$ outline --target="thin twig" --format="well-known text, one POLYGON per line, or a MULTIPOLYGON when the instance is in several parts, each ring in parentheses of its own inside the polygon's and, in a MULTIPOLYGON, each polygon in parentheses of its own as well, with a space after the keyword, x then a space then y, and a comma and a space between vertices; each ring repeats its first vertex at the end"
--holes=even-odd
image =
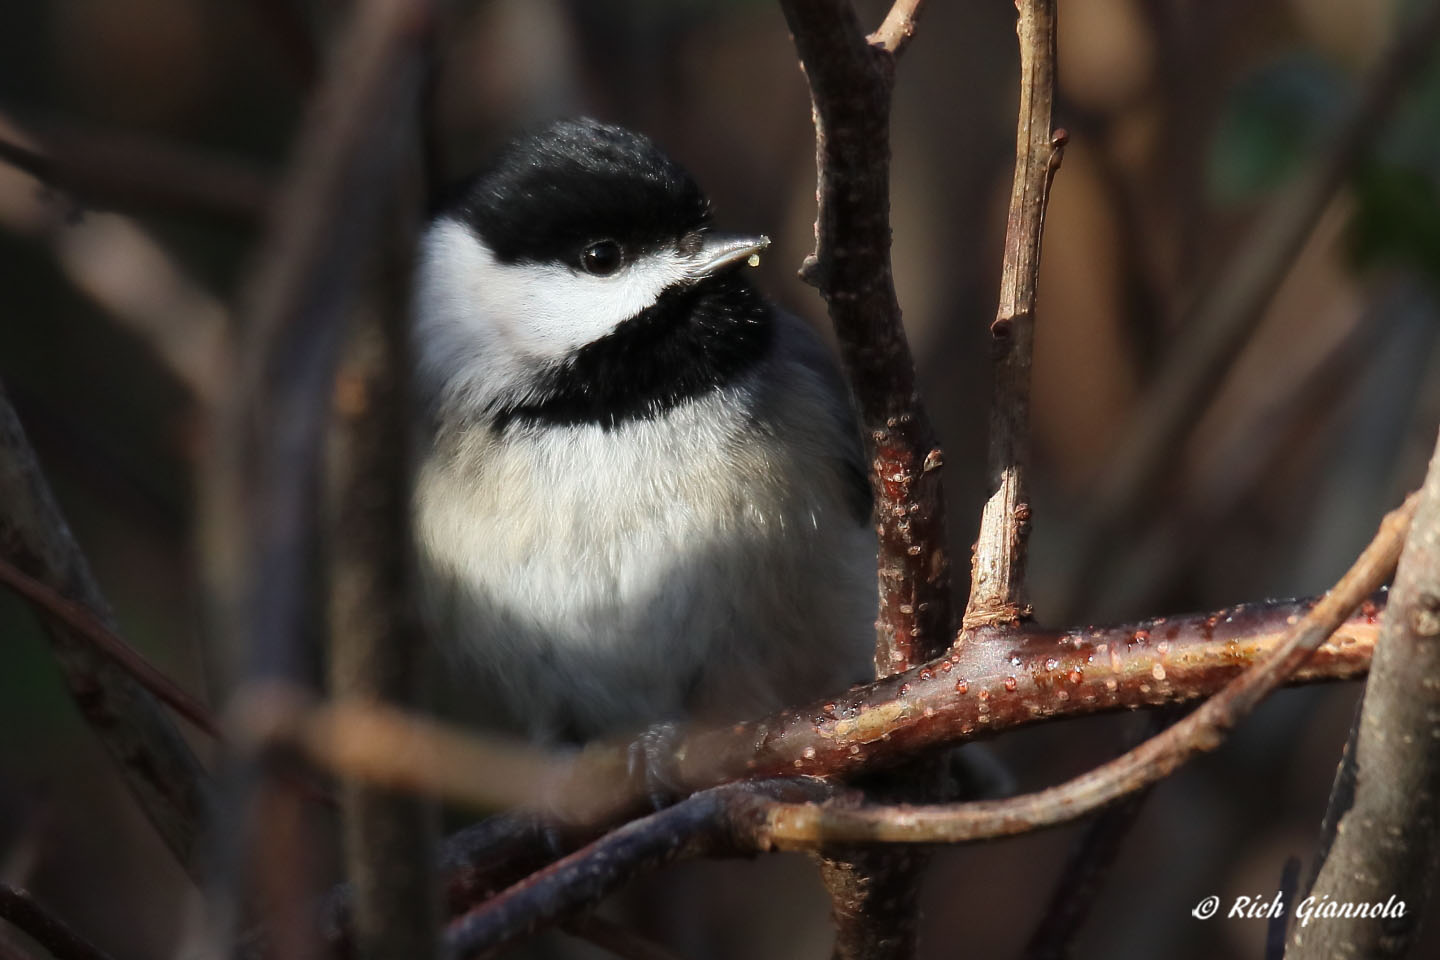
POLYGON ((1335 903, 1374 904, 1403 901, 1401 910, 1380 915, 1323 917, 1307 925, 1296 922, 1287 956, 1299 960, 1339 956, 1404 958, 1415 944, 1440 867, 1440 822, 1436 816, 1436 799, 1440 794, 1440 609, 1440 448, 1437 444, 1420 497, 1418 510, 1400 561, 1363 700, 1357 741, 1338 776, 1343 782, 1353 764, 1354 798, 1340 820, 1312 892, 1335 903))
MULTIPOLYGON (((126 672, 101 653, 89 639, 67 627, 50 624, 47 633, 64 681, 80 712, 116 762, 127 785, 154 827, 191 877, 201 883, 206 877, 202 839, 216 809, 212 781, 163 708, 126 672)), ((49 489, 16 414, 0 386, 0 555, 62 596, 68 597, 95 614, 106 629, 115 633, 115 620, 49 489)))
POLYGON ((0 558, 0 582, 30 602, 38 612, 75 632, 122 669, 160 701, 169 706, 198 729, 218 739, 224 739, 219 724, 206 706, 151 664, 136 650, 107 628, 89 611, 0 558))
MULTIPOLYGON (((1169 464, 1189 428, 1223 381, 1223 374, 1248 339, 1317 221, 1358 161, 1378 142, 1416 78, 1435 54, 1440 36, 1440 2, 1433 2, 1418 14, 1405 19, 1389 49, 1381 54, 1330 144, 1283 194, 1266 209, 1183 324, 1183 332, 1122 435, 1127 438, 1094 485, 1094 500, 1082 524, 1082 557, 1094 556, 1099 546, 1114 540, 1135 515, 1136 508, 1169 464)), ((1073 596, 1060 605, 1073 607, 1073 596)))
POLYGON ((877 807, 848 809, 819 805, 779 805, 769 813, 770 840, 781 849, 809 849, 835 842, 955 843, 1022 833, 1074 820, 1160 780, 1196 754, 1219 748, 1227 732, 1264 697, 1281 684, 1345 621, 1347 614, 1390 577, 1419 499, 1415 495, 1385 517, 1375 538, 1333 589, 1289 633, 1279 650, 1241 675, 1184 720, 1135 749, 1064 784, 1024 796, 1004 800, 924 807, 877 807))
MULTIPOLYGON (((1069 854, 1057 880, 1053 883, 1049 900, 1023 954, 1025 960, 1065 960, 1073 954, 1073 943, 1089 917, 1102 889, 1103 881, 1119 856, 1124 841, 1134 826, 1153 788, 1147 788, 1128 796, 1102 811, 1089 823, 1069 854)), ((1176 707, 1150 713, 1143 721, 1141 736, 1147 739, 1163 731, 1174 718, 1176 707)))
POLYGON ((1030 428, 1030 386, 1041 247, 1045 214, 1052 180, 1061 162, 1065 132, 1052 130, 1056 47, 1056 0, 1020 0, 1017 27, 1021 60, 1020 99, 1015 168, 1010 202, 997 317, 990 327, 995 374, 990 416, 988 477, 991 493, 984 507, 972 562, 971 590, 962 625, 967 628, 1018 623, 1032 613, 1025 587, 1026 551, 1030 527, 1030 507, 1027 489, 1030 428))
POLYGON ((28 936, 50 953, 57 960, 110 960, 109 955, 95 946, 38 903, 28 892, 0 884, 0 917, 28 936))
POLYGON ((492 810, 533 806, 543 801, 566 765, 530 744, 477 734, 364 698, 315 702, 294 686, 274 684, 254 687, 236 698, 228 718, 244 744, 260 748, 281 748, 297 751, 308 761, 343 778, 390 790, 438 796, 473 809, 492 810))
POLYGON ((253 228, 262 222, 271 199, 270 185, 263 176, 232 160, 222 159, 188 148, 127 137, 106 136, 76 128, 57 127, 42 136, 19 133, 13 121, 0 116, 0 162, 17 168, 49 187, 69 194, 84 205, 136 214, 177 214, 211 219, 230 226, 253 228))
POLYGON ((676 861, 689 858, 749 855, 756 851, 757 829, 764 824, 764 813, 777 797, 808 801, 832 794, 832 787, 803 781, 767 781, 731 785, 699 793, 669 808, 621 827, 490 899, 450 923, 446 942, 453 955, 464 959, 556 923, 594 905, 638 875, 676 861))

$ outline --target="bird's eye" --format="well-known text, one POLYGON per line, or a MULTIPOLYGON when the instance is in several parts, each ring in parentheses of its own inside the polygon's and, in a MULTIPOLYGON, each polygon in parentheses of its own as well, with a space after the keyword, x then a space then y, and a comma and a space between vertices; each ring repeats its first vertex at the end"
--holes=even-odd
POLYGON ((614 241, 607 240, 593 243, 582 252, 581 265, 586 272, 596 276, 607 276, 613 274, 622 265, 623 253, 619 244, 614 241))

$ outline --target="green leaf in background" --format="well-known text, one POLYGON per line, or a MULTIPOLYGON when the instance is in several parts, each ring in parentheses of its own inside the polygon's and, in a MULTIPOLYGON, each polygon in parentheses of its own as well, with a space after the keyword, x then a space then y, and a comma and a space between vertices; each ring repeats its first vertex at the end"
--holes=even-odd
POLYGON ((1432 174, 1415 168, 1392 166, 1373 166, 1359 172, 1355 179, 1356 211, 1348 225, 1350 250, 1359 267, 1397 267, 1413 269, 1433 284, 1440 285, 1440 191, 1432 174))
POLYGON ((1207 171, 1207 190, 1217 203, 1228 204, 1248 202, 1282 184, 1332 127, 1349 91, 1349 80, 1343 71, 1312 54, 1291 54, 1260 67, 1238 85, 1229 98, 1210 149, 1207 171))

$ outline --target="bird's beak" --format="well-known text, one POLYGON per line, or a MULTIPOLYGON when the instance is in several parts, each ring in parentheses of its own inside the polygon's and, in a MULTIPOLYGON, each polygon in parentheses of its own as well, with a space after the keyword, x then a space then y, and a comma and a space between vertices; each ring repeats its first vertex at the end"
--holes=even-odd
POLYGON ((703 237, 699 250, 693 255, 688 271, 692 279, 699 279, 710 276, 724 268, 742 261, 757 258, 759 253, 767 248, 771 242, 767 236, 749 236, 730 234, 706 233, 703 237))

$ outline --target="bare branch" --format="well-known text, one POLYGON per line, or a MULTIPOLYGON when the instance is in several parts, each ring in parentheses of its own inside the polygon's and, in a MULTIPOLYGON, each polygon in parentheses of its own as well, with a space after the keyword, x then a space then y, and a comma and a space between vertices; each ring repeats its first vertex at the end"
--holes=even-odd
POLYGON ((102 624, 91 612, 67 599, 41 582, 27 575, 5 560, 0 559, 0 581, 32 604, 36 610, 82 637, 159 700, 170 707, 200 730, 218 739, 222 738, 220 727, 208 708, 151 664, 136 650, 102 624))
POLYGON ((133 137, 106 136, 76 128, 55 127, 42 136, 20 132, 12 120, 0 116, 0 161, 24 172, 52 188, 68 193, 85 205, 137 214, 176 214, 209 218, 231 226, 255 227, 263 220, 270 201, 270 185, 262 175, 236 162, 175 145, 162 144, 133 137))
MULTIPOLYGON (((898 0, 875 35, 865 38, 850 0, 780 0, 811 90, 816 137, 817 193, 816 248, 800 272, 827 301, 872 458, 870 480, 876 503, 879 603, 875 657, 876 676, 886 677, 940 653, 949 644, 953 626, 940 471, 942 456, 919 397, 891 271, 889 208, 889 121, 895 57, 913 33, 920 3, 898 0)), ((831 851, 822 868, 837 922, 835 960, 881 960, 912 955, 917 924, 914 906, 920 871, 918 854, 831 851)))
POLYGON ((239 730, 244 742, 258 748, 284 748, 298 751, 305 759, 341 777, 387 789, 445 797, 452 802, 481 810, 533 806, 544 800, 566 764, 525 743, 482 736, 366 699, 315 702, 294 686, 274 684, 254 687, 236 699, 231 714, 232 727, 239 730))
POLYGON ((752 855, 757 849, 758 829, 764 825, 766 809, 779 797, 802 802, 830 795, 832 789, 818 783, 802 781, 769 781, 731 785, 700 793, 673 806, 629 824, 545 868, 451 922, 446 943, 453 954, 464 959, 533 932, 594 905, 638 875, 684 858, 752 855))
POLYGON ((1436 800, 1440 795, 1440 459, 1438 446, 1421 493, 1412 531, 1404 547, 1361 708, 1358 737, 1339 774, 1342 785, 1353 765, 1354 802, 1342 817, 1311 893, 1338 903, 1383 904, 1391 897, 1405 904, 1399 914, 1333 917, 1295 926, 1288 955, 1299 960, 1334 956, 1401 957, 1408 955, 1417 939, 1440 861, 1440 828, 1436 819, 1436 800))
MULTIPOLYGON (((84 635, 70 628, 51 623, 46 631, 66 684, 83 717, 108 750, 141 808, 193 880, 204 880, 202 836, 213 815, 215 799, 209 777, 161 706, 125 671, 101 653, 84 635)), ((95 613, 106 630, 115 633, 115 620, 41 473, 40 467, 5 393, 0 386, 0 530, 0 555, 41 583, 95 613)))
POLYGON ((995 372, 990 418, 988 477, 991 493, 985 505, 972 563, 971 591, 962 624, 967 628, 1018 623, 1032 613, 1025 589, 1026 550, 1030 527, 1027 481, 1030 429, 1030 389, 1036 303, 1044 220, 1052 178, 1060 165, 1065 134, 1051 131, 1056 57, 1056 0, 1020 0, 1017 27, 1021 59, 1020 99, 1015 169, 1010 202, 997 315, 990 328, 995 372))
POLYGON ((801 269, 802 278, 816 286, 827 301, 872 458, 871 484, 875 493, 879 543, 879 594, 877 672, 882 675, 903 670, 937 653, 949 643, 952 626, 948 559, 945 544, 940 467, 943 459, 920 400, 891 272, 889 214, 889 120, 894 58, 885 48, 868 43, 849 0, 780 0, 812 92, 817 146, 817 194, 816 249, 801 269))
MULTIPOLYGON (((793 774, 838 780, 912 759, 923 750, 1044 721, 1110 710, 1150 707, 1192 701, 1218 692, 1237 675, 1275 653, 1293 626, 1313 612, 1313 601, 1241 606, 1206 615, 1164 618, 1104 629, 1058 634, 1037 630, 1009 636, 1002 649, 986 643, 967 644, 955 657, 850 691, 833 700, 735 727, 688 732, 677 743, 679 786, 695 792, 728 781, 793 774)), ((625 776, 630 744, 595 745, 573 759, 549 757, 527 744, 479 736, 396 710, 355 702, 316 704, 290 687, 270 687, 252 691, 234 710, 235 726, 255 745, 291 749, 338 775, 398 789, 420 791, 480 810, 539 805, 558 823, 593 831, 621 821, 642 803, 625 776)), ((449 841, 445 867, 452 903, 474 903, 548 858, 527 859, 546 838, 546 829, 530 815, 489 819, 449 841)), ((1290 678, 1297 683, 1361 677, 1367 668, 1381 606, 1368 601, 1290 678)))
POLYGON ((0 917, 23 932, 46 950, 57 960, 110 960, 109 955, 92 944, 35 901, 27 892, 5 885, 0 885, 0 917))
MULTIPOLYGON (((315 541, 321 441, 329 412, 340 345, 366 270, 384 245, 386 216, 405 199, 403 170, 411 154, 423 86, 425 51, 433 14, 431 4, 409 0, 368 0, 350 6, 348 24, 338 37, 276 204, 286 215, 276 220, 262 252, 242 330, 240 369, 224 409, 206 484, 207 559, 216 620, 229 632, 228 647, 247 656, 246 684, 308 679, 305 629, 310 558, 315 541)), ((273 776, 260 776, 241 802, 255 836, 248 849, 254 886, 262 896, 258 912, 278 958, 309 956, 318 946, 307 908, 315 893, 314 833, 300 794, 273 776)))
MULTIPOLYGON (((371 308, 364 311, 342 379, 348 401, 337 410, 335 508, 329 524, 330 568, 330 675, 332 696, 421 708, 422 652, 425 648, 414 599, 409 527, 411 466, 404 452, 411 449, 409 384, 408 317, 410 270, 423 195, 418 148, 402 178, 409 181, 389 219, 389 241, 378 270, 371 308)), ((439 838, 438 810, 428 798, 346 780, 340 793, 345 860, 351 891, 352 935, 359 957, 377 960, 399 957, 422 959, 437 956, 440 909, 433 859, 439 838)), ((421 139, 418 127, 409 133, 417 148, 421 139)))
POLYGON ((1419 498, 1415 495, 1385 517, 1374 540, 1336 586, 1294 626, 1276 652, 1241 675, 1184 720, 1135 749, 1064 784, 1025 796, 1004 800, 924 807, 874 807, 849 810, 817 805, 784 805, 770 811, 769 838, 779 848, 802 849, 838 842, 954 843, 1026 832, 1073 820, 1160 780, 1196 754, 1218 748, 1228 731, 1269 693, 1284 682, 1345 620, 1347 615, 1390 576, 1403 544, 1419 498))

